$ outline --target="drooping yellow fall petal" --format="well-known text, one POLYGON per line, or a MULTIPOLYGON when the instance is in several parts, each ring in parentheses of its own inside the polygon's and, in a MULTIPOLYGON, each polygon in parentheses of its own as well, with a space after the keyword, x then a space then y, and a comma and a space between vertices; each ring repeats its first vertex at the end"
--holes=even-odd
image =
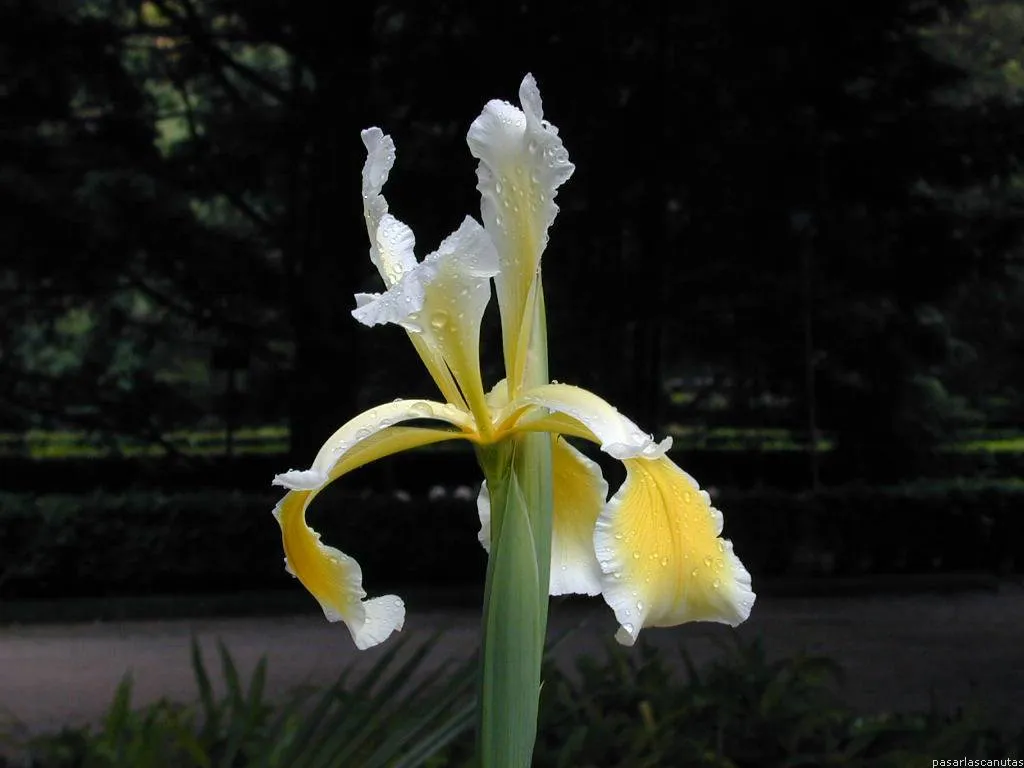
POLYGON ((691 621, 714 621, 734 626, 747 619, 755 598, 750 575, 734 553, 731 542, 721 538, 723 515, 711 505, 708 494, 700 489, 695 481, 665 456, 657 459, 626 459, 627 479, 598 518, 594 539, 596 554, 603 572, 603 593, 621 626, 616 638, 623 644, 633 645, 642 626, 672 626, 691 621))
POLYGON ((735 555, 730 542, 720 538, 723 518, 694 480, 665 456, 672 440, 657 441, 596 394, 569 385, 554 384, 531 388, 503 407, 495 421, 498 435, 520 431, 542 431, 584 438, 599 444, 603 451, 625 463, 627 480, 602 510, 593 529, 593 547, 602 572, 602 592, 621 624, 617 639, 631 645, 643 626, 670 626, 690 621, 707 620, 737 625, 747 617, 754 599, 749 574, 735 555))
POLYGON ((281 527, 286 569, 318 600, 328 621, 344 621, 358 649, 364 649, 382 642, 393 632, 402 628, 404 621, 404 604, 398 596, 388 595, 368 600, 362 586, 362 571, 357 561, 335 548, 322 543, 319 534, 308 525, 305 518, 306 510, 317 495, 328 483, 357 468, 390 454, 430 444, 463 437, 457 432, 411 427, 391 427, 363 439, 353 445, 331 466, 323 483, 313 490, 290 490, 274 509, 274 516, 281 527))

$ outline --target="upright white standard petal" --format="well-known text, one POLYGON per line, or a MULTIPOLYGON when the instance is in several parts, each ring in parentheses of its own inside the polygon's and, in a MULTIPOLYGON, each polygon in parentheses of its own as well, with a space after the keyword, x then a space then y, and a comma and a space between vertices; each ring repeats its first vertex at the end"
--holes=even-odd
POLYGON ((550 227, 558 211, 554 200, 557 190, 571 175, 574 168, 554 126, 544 119, 540 94, 533 76, 527 74, 520 87, 521 110, 504 101, 491 100, 470 127, 467 138, 471 152, 479 161, 477 172, 483 222, 497 249, 502 269, 495 280, 501 316, 506 367, 514 391, 518 388, 524 352, 521 347, 529 343, 528 327, 533 311, 528 308, 550 227))
POLYGON ((368 153, 362 172, 362 190, 364 213, 370 244, 370 258, 388 287, 397 282, 403 274, 415 265, 414 247, 415 241, 412 229, 388 214, 388 204, 382 193, 383 186, 387 180, 396 158, 394 140, 375 127, 362 131, 361 137, 368 153))
MULTIPOLYGON (((353 317, 369 326, 386 323, 396 323, 422 340, 428 351, 428 366, 443 365, 454 377, 462 394, 481 423, 489 427, 479 363, 479 342, 481 321, 490 297, 490 278, 498 274, 498 259, 492 243, 483 227, 468 216, 458 229, 442 242, 438 250, 402 274, 398 281, 382 294, 359 294, 353 317)), ((390 215, 385 215, 381 221, 381 231, 389 225, 390 215)))

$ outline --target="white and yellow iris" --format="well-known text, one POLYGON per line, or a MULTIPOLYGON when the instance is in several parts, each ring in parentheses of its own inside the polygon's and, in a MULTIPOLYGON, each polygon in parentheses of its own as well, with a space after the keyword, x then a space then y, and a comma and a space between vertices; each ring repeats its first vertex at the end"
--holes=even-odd
MULTIPOLYGON (((273 511, 282 529, 286 568, 317 598, 328 620, 345 622, 358 648, 375 646, 404 625, 404 605, 396 595, 366 599, 359 564, 338 550, 325 545, 305 521, 306 508, 324 487, 357 467, 404 450, 459 438, 485 447, 524 432, 551 433, 554 494, 550 594, 603 594, 621 626, 616 639, 633 645, 641 628, 705 619, 735 625, 746 619, 754 601, 750 576, 722 535, 722 516, 693 479, 665 456, 672 440, 656 441, 600 397, 577 387, 557 383, 524 387, 530 332, 540 295, 540 262, 557 209, 554 194, 574 171, 555 127, 543 119, 540 93, 529 74, 520 87, 521 110, 503 101, 490 101, 468 131, 468 144, 477 160, 483 225, 469 217, 422 262, 415 259, 413 231, 390 214, 382 190, 395 160, 394 142, 375 127, 361 134, 367 151, 362 188, 371 259, 386 284, 383 294, 357 294, 354 317, 368 326, 392 323, 403 327, 446 401, 400 400, 372 408, 344 424, 323 445, 309 469, 279 474, 273 482, 290 490, 273 511), (485 393, 478 359, 481 321, 494 279, 502 325, 506 378, 485 393), (626 465, 626 480, 611 498, 598 465, 579 452, 564 437, 583 438, 626 465)), ((490 546, 489 491, 484 483, 478 501, 483 547, 490 546)))

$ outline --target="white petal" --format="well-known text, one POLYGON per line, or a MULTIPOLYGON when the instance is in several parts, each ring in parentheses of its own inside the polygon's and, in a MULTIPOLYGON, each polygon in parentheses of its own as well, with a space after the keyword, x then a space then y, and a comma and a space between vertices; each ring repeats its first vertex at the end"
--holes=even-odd
POLYGON ((356 647, 361 650, 374 646, 384 641, 392 632, 401 630, 404 626, 405 608, 403 601, 395 595, 387 595, 362 602, 365 614, 363 624, 351 632, 356 647))
POLYGON ((505 270, 511 266, 505 262, 521 263, 523 270, 535 269, 547 242, 547 232, 558 211, 554 199, 557 189, 573 174, 574 168, 554 126, 543 119, 541 98, 535 79, 529 73, 522 82, 520 89, 521 110, 504 101, 491 100, 470 127, 467 138, 472 153, 478 160, 478 188, 481 193, 484 224, 497 246, 505 270))
POLYGON ((362 188, 365 218, 370 245, 370 258, 388 287, 394 284, 402 275, 416 264, 414 253, 415 240, 411 229, 388 213, 388 204, 381 191, 394 164, 396 155, 394 141, 377 127, 363 130, 361 136, 368 153, 362 172, 362 188))
POLYGON ((291 470, 285 473, 277 474, 271 484, 278 486, 294 490, 312 490, 321 487, 328 481, 328 474, 317 470, 312 469, 308 470, 291 470))
POLYGON ((520 337, 532 285, 539 270, 541 257, 548 240, 548 231, 558 211, 554 201, 557 190, 570 176, 574 169, 555 128, 543 119, 540 95, 533 77, 527 74, 520 88, 521 110, 503 101, 491 100, 469 129, 467 139, 471 152, 479 161, 477 172, 483 222, 497 249, 502 270, 495 280, 501 316, 506 366, 517 387, 519 371, 515 368, 522 355, 519 345, 529 343, 520 337))
POLYGON ((381 194, 383 188, 395 163, 396 155, 395 145, 391 137, 384 134, 380 127, 372 127, 361 131, 361 137, 367 154, 362 173, 362 192, 364 199, 371 199, 381 194))
POLYGON ((486 552, 490 553, 491 533, 490 497, 486 481, 484 481, 477 497, 477 510, 481 525, 478 535, 478 540, 486 552))
MULTIPOLYGON (((482 413, 484 398, 479 366, 479 338, 481 321, 490 297, 490 280, 498 271, 497 255, 490 239, 481 225, 467 216, 458 229, 443 241, 437 251, 402 274, 399 280, 382 295, 357 295, 357 306, 352 315, 366 325, 394 323, 419 336, 435 358, 441 360, 454 377, 468 402, 482 413)), ((435 364, 430 356, 424 359, 428 366, 435 364)), ((386 216, 381 225, 382 230, 389 220, 386 216)))
POLYGON ((599 595, 602 589, 602 574, 595 552, 593 540, 596 521, 606 502, 608 486, 598 465, 576 449, 563 438, 556 438, 552 452, 553 498, 552 552, 550 595, 578 594, 599 595))

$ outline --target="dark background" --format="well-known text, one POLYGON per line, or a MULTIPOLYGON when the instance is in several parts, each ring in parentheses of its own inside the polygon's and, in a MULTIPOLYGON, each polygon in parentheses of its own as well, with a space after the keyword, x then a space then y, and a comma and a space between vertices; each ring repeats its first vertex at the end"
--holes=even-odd
MULTIPOLYGON (((1008 570, 1018 567, 1024 450, 1024 265, 1020 245, 1024 11, 1012 2, 863 2, 514 3, 483 11, 474 3, 299 3, 282 0, 6 0, 0 10, 0 591, 11 596, 285 585, 267 485, 274 472, 308 465, 322 439, 362 408, 400 396, 434 396, 432 385, 400 329, 366 329, 350 318, 354 292, 380 289, 369 259, 359 193, 362 127, 379 124, 397 140, 398 162, 387 191, 393 211, 415 229, 421 258, 480 205, 465 132, 488 98, 515 100, 522 75, 531 71, 578 170, 559 195, 560 210, 544 260, 553 377, 597 391, 656 435, 674 434, 676 460, 717 493, 738 552, 760 573, 1008 570)), ((450 546, 440 570, 427 552, 404 558, 393 579, 479 580, 473 504, 452 490, 479 482, 470 453, 440 449, 362 470, 321 502, 316 523, 365 563, 412 545, 405 523, 450 546)), ((501 376, 493 301, 483 352, 488 386, 501 376)))

